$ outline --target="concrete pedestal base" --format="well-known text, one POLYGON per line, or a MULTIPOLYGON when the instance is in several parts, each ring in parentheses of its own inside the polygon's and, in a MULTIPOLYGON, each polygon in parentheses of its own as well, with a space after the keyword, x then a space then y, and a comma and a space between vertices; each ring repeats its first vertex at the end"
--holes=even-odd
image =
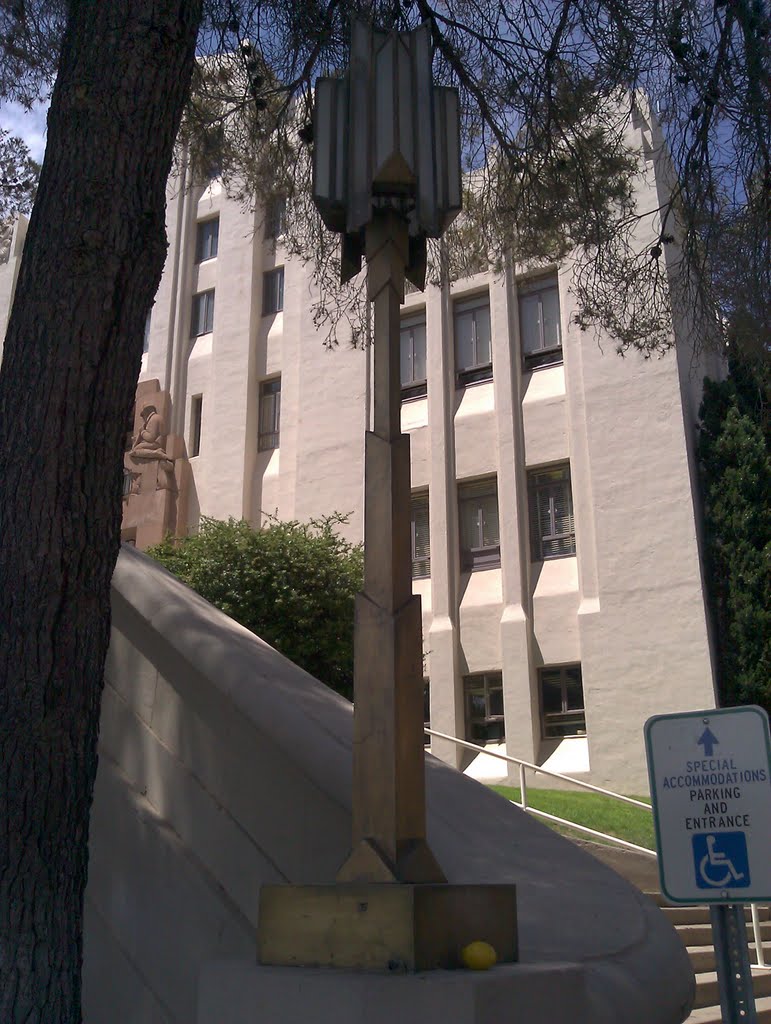
POLYGON ((362 884, 338 882, 332 885, 268 885, 261 888, 258 933, 258 961, 263 965, 319 968, 417 971, 460 968, 462 948, 477 939, 491 943, 501 964, 518 960, 518 946, 515 885, 508 884, 362 884))
POLYGON ((539 965, 517 964, 500 965, 488 972, 462 971, 433 971, 415 974, 366 973, 324 968, 268 967, 239 961, 216 961, 205 965, 200 980, 197 1024, 581 1024, 592 1024, 585 988, 585 975, 581 965, 560 963, 539 965))

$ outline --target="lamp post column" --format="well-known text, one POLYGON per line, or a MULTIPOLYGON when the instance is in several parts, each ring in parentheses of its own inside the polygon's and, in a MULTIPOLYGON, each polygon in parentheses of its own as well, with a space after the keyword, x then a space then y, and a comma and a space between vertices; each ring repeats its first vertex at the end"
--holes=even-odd
POLYGON ((395 210, 380 210, 366 229, 368 296, 374 307, 374 429, 366 434, 365 467, 365 559, 363 592, 357 595, 354 662, 354 721, 352 853, 339 872, 338 881, 401 882, 442 882, 446 879, 426 843, 422 671, 422 623, 420 598, 412 594, 410 531, 410 437, 400 431, 400 315, 408 253, 407 221, 395 210))
POLYGON ((314 117, 314 197, 325 225, 342 234, 341 276, 344 283, 357 273, 366 253, 369 301, 374 305, 374 429, 365 436, 365 582, 355 606, 352 849, 334 884, 262 886, 260 897, 258 954, 262 964, 390 970, 396 965, 411 971, 459 967, 463 947, 482 936, 491 943, 504 963, 517 959, 516 894, 513 884, 449 885, 427 843, 422 704, 422 623, 420 598, 412 594, 410 527, 410 438, 400 432, 400 311, 406 274, 423 287, 427 238, 438 238, 462 206, 457 91, 432 85, 430 27, 427 23, 409 33, 385 33, 356 18, 352 25, 351 64, 347 75, 318 79, 314 117))

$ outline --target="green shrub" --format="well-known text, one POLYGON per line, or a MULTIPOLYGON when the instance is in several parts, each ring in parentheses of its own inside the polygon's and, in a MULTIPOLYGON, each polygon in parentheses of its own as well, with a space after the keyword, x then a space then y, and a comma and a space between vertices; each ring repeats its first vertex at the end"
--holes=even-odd
POLYGON ((169 538, 147 552, 212 604, 255 633, 301 667, 350 700, 353 692, 353 642, 354 596, 362 587, 363 555, 361 546, 348 543, 334 529, 345 520, 338 515, 305 523, 270 520, 263 528, 255 530, 246 521, 202 519, 199 533, 176 541, 169 538))

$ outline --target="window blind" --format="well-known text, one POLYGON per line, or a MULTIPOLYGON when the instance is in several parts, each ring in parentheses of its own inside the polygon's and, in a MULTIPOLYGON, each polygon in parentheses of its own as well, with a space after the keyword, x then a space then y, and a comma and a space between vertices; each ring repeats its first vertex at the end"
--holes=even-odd
POLYGON ((430 542, 429 519, 429 503, 427 495, 413 497, 411 509, 411 538, 412 560, 412 578, 424 578, 430 576, 430 542))

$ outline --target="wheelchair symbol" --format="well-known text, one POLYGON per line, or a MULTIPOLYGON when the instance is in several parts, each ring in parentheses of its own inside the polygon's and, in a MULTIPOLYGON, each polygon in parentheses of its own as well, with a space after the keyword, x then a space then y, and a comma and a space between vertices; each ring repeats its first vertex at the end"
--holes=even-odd
POLYGON ((692 840, 697 886, 701 888, 742 888, 750 886, 748 855, 745 834, 740 832, 721 833, 693 835, 692 840))

